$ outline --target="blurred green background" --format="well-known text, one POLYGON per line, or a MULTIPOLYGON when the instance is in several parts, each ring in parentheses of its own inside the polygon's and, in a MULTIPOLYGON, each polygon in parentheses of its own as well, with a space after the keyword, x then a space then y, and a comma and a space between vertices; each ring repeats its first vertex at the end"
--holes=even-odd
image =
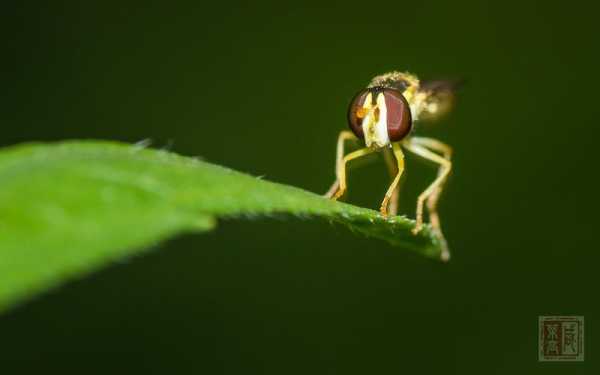
MULTIPOLYGON (((366 239, 323 221, 288 219, 224 220, 214 233, 182 237, 159 246, 151 252, 52 291, 0 317, 0 360, 3 374, 59 370, 70 373, 256 373, 474 373, 597 374, 598 260, 597 212, 598 62, 597 8, 584 7, 585 2, 479 1, 375 2, 349 1, 317 5, 306 3, 125 3, 93 2, 9 4, 3 6, 1 27, 3 43, 0 125, 0 143, 5 146, 25 141, 97 138, 136 142, 150 137, 155 145, 322 194, 332 182, 336 135, 345 127, 346 106, 352 95, 377 74, 393 69, 408 70, 423 78, 456 77, 468 79, 453 114, 426 133, 455 146, 455 171, 441 204, 442 221, 454 256, 449 264, 439 264, 378 241, 366 239), (586 358, 584 363, 538 363, 537 358, 537 315, 584 314, 586 321, 586 358)), ((350 172, 350 202, 376 209, 389 181, 383 163, 376 162, 350 172)), ((415 197, 435 175, 435 168, 409 157, 400 211, 413 216, 415 197)))

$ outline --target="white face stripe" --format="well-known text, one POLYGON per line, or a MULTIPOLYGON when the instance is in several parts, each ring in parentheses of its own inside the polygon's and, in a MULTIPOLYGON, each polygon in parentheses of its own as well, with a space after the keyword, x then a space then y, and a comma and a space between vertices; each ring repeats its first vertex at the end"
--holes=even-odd
POLYGON ((368 114, 363 118, 362 126, 366 144, 367 147, 383 147, 390 144, 387 128, 387 107, 385 101, 385 96, 381 93, 378 94, 376 104, 374 107, 371 103, 372 99, 371 93, 369 93, 366 98, 362 108, 368 109, 368 114), (376 118, 375 113, 378 108, 378 118, 376 118))
POLYGON ((381 92, 377 98, 377 106, 379 109, 379 118, 377 123, 375 126, 376 139, 375 143, 381 147, 388 145, 390 143, 387 128, 387 107, 385 101, 385 97, 381 92))

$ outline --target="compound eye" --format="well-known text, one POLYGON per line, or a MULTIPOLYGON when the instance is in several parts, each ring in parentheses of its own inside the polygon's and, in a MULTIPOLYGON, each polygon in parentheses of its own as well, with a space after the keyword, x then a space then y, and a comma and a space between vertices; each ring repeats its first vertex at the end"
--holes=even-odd
MULTIPOLYGON (((366 108, 365 103, 366 100, 372 100, 372 96, 368 89, 364 89, 355 95, 351 102, 349 106, 347 117, 348 117, 348 124, 352 132, 360 139, 364 139, 364 135, 362 127, 362 122, 368 111, 366 108)), ((367 103, 368 107, 371 103, 367 103)))
POLYGON ((409 105, 402 93, 397 90, 387 88, 383 90, 387 112, 387 120, 386 118, 388 135, 390 141, 395 142, 402 139, 408 135, 412 127, 412 119, 409 105))

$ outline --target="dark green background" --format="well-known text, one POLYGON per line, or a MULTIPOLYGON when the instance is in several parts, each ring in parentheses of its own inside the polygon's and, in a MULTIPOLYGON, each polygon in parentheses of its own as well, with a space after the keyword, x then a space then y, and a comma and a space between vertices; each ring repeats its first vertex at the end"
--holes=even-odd
MULTIPOLYGON (((373 75, 394 69, 413 71, 423 78, 460 77, 468 79, 453 115, 427 133, 455 146, 455 171, 441 205, 442 217, 454 257, 449 264, 439 264, 381 242, 364 238, 322 221, 289 219, 225 220, 214 233, 177 238, 138 258, 131 259, 39 297, 0 318, 0 359, 3 373, 61 370, 70 373, 146 372, 159 373, 298 373, 566 374, 597 373, 598 305, 597 148, 599 129, 597 10, 584 7, 585 2, 479 1, 351 1, 322 5, 215 1, 190 5, 92 3, 5 5, 1 17, 3 45, 0 116, 0 144, 7 145, 33 140, 53 141, 68 138, 99 138, 134 142, 151 137, 154 145, 320 193, 332 183, 336 133, 345 128, 346 104, 373 75), (584 363, 537 363, 537 315, 584 314, 586 321, 586 358, 584 363)), ((350 173, 350 202, 376 209, 388 182, 382 162, 350 173)), ((401 211, 413 216, 415 196, 436 173, 433 167, 409 157, 401 211)))

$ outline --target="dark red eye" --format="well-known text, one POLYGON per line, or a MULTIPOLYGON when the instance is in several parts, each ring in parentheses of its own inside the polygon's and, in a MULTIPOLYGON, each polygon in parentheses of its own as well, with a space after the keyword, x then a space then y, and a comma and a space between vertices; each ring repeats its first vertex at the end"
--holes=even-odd
POLYGON ((369 93, 369 89, 365 89, 356 94, 352 100, 349 106, 347 117, 348 117, 348 124, 352 132, 360 139, 364 139, 363 129, 362 128, 362 121, 366 114, 363 109, 363 105, 369 93))
MULTIPOLYGON (((391 88, 373 87, 360 91, 352 100, 347 113, 349 127, 356 136, 360 139, 364 139, 364 135, 362 127, 362 122, 368 111, 363 106, 369 94, 372 101, 371 105, 375 107, 379 95, 383 95, 385 100, 386 112, 386 121, 388 136, 391 142, 399 141, 408 135, 412 127, 412 120, 410 108, 408 103, 400 91, 391 88)), ((378 116, 381 111, 380 107, 376 112, 376 121, 378 121, 378 116)))
POLYGON ((387 125, 388 135, 391 142, 399 141, 408 135, 412 127, 412 120, 410 106, 402 94, 396 90, 387 88, 383 90, 387 111, 387 125))

